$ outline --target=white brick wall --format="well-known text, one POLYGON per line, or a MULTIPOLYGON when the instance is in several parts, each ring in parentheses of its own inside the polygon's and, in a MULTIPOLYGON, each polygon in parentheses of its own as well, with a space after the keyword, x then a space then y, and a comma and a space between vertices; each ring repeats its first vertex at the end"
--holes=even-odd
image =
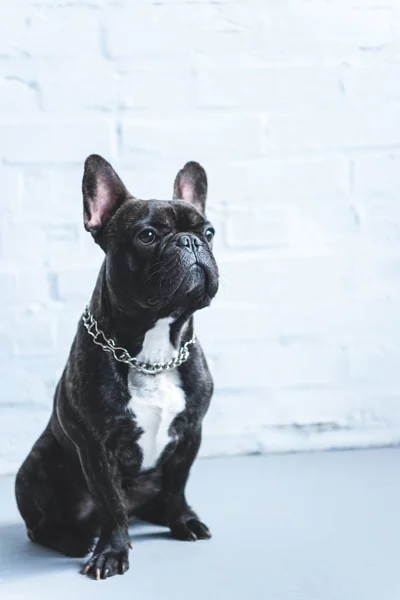
POLYGON ((143 197, 169 197, 175 172, 189 159, 200 160, 208 171, 210 183, 209 212, 217 227, 217 250, 223 278, 221 292, 213 307, 197 316, 198 332, 207 350, 216 382, 216 398, 206 421, 203 454, 274 451, 393 443, 400 441, 400 9, 399 0, 108 0, 1 0, 0 13, 0 473, 15 470, 48 419, 54 387, 65 360, 80 314, 89 296, 102 256, 82 227, 80 185, 84 158, 93 151, 102 154, 115 165, 133 193, 143 197))

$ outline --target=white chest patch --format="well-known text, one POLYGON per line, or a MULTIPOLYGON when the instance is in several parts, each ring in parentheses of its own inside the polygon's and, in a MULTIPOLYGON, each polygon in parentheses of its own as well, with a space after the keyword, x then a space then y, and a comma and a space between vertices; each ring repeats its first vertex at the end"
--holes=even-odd
MULTIPOLYGON (((179 373, 175 370, 168 371, 155 375, 142 374, 131 368, 128 377, 128 385, 131 397, 129 404, 129 408, 133 413, 138 426, 143 430, 138 442, 143 454, 141 470, 147 470, 155 466, 164 449, 172 439, 169 433, 170 426, 175 417, 185 409, 185 397, 182 389, 179 373)), ((142 351, 137 357, 140 361, 151 363, 165 363, 178 354, 170 342, 170 319, 160 319, 152 329, 146 333, 142 351)))

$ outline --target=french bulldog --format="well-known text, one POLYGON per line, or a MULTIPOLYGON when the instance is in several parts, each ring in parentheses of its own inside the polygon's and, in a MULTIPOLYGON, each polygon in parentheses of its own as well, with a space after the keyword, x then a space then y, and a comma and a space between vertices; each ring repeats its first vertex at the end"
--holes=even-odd
POLYGON ((193 314, 210 304, 218 289, 218 269, 213 253, 214 229, 205 215, 207 179, 204 169, 197 162, 188 162, 175 178, 173 200, 140 200, 132 196, 110 164, 97 154, 86 158, 82 185, 84 225, 105 254, 92 297, 79 323, 66 365, 55 391, 53 410, 48 424, 19 470, 16 479, 16 501, 31 540, 69 556, 82 557, 93 553, 81 572, 99 580, 125 573, 129 567, 128 553, 131 543, 128 531, 129 518, 135 517, 167 527, 175 539, 192 541, 210 538, 211 532, 186 501, 185 486, 201 442, 202 423, 213 392, 213 384, 204 354, 194 334, 193 314))

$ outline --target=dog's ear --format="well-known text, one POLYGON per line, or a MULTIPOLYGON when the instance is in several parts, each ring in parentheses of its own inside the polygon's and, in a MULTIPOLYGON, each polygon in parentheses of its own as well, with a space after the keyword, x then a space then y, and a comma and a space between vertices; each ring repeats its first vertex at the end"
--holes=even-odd
POLYGON ((91 233, 95 239, 107 222, 124 202, 129 198, 132 198, 122 181, 112 167, 105 159, 98 155, 92 154, 85 161, 82 185, 83 201, 84 223, 85 229, 91 233))
POLYGON ((202 166, 196 162, 192 161, 187 163, 177 174, 174 185, 174 199, 181 199, 193 205, 200 212, 204 215, 207 195, 207 178, 206 173, 202 166))

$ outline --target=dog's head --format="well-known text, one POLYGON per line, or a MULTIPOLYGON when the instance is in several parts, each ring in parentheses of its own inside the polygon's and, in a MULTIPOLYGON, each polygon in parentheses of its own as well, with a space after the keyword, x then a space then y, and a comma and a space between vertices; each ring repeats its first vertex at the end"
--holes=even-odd
POLYGON ((98 155, 91 155, 86 159, 82 186, 84 206, 84 225, 104 251, 106 255, 105 273, 109 292, 121 311, 128 312, 134 308, 147 308, 159 311, 164 316, 189 311, 194 311, 209 305, 218 288, 218 269, 212 252, 214 228, 205 215, 207 188, 207 178, 204 169, 196 162, 188 162, 175 178, 173 200, 140 200, 133 197, 109 163, 98 155))

